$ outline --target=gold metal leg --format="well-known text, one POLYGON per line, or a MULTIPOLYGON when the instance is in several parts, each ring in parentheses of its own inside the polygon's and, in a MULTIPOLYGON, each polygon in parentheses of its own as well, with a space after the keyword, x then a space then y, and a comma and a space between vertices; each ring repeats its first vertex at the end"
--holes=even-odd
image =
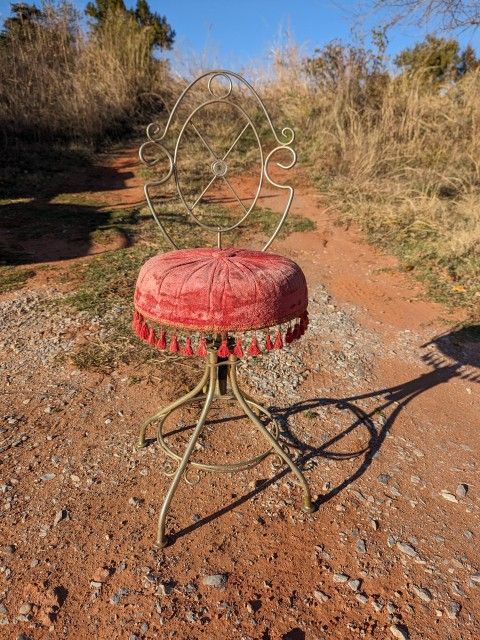
POLYGON ((298 479, 303 489, 304 494, 302 510, 309 513, 314 511, 314 507, 312 504, 309 486, 303 474, 285 451, 283 450, 278 442, 260 421, 250 408, 238 386, 236 374, 236 360, 235 356, 230 356, 229 361, 232 359, 230 369, 230 381, 233 393, 245 413, 264 436, 274 450, 283 460, 287 464, 298 479))
MULTIPOLYGON (((215 351, 209 351, 209 365, 206 369, 206 374, 209 378, 208 389, 207 395, 199 418, 183 456, 174 475, 172 482, 166 495, 159 516, 157 538, 157 546, 164 547, 169 542, 165 534, 165 526, 166 516, 172 499, 178 485, 186 468, 199 436, 205 424, 206 417, 210 408, 215 393, 217 380, 217 356, 215 351)), ((201 389, 205 383, 203 379, 196 388, 201 389)), ((180 400, 185 401, 186 396, 180 400)), ((193 394, 194 390, 189 394, 193 394)))
POLYGON ((192 390, 166 407, 162 408, 159 412, 148 418, 141 426, 139 436, 137 443, 137 448, 142 449, 145 445, 145 435, 147 427, 152 423, 156 421, 163 416, 171 412, 188 401, 201 393, 205 387, 206 390, 209 376, 209 367, 206 367, 201 380, 192 390))
POLYGON ((181 398, 173 402, 146 420, 141 427, 137 447, 145 447, 145 435, 147 427, 154 422, 158 422, 157 442, 165 453, 177 463, 171 484, 165 496, 159 515, 157 537, 157 546, 164 547, 168 542, 165 532, 166 517, 173 497, 180 481, 184 477, 187 482, 191 483, 187 476, 190 467, 197 468, 200 475, 207 471, 232 473, 254 467, 269 455, 274 455, 288 465, 298 480, 303 490, 303 512, 314 512, 309 486, 303 474, 278 441, 279 430, 278 425, 269 412, 239 387, 236 372, 238 358, 232 354, 228 359, 218 360, 216 348, 208 349, 208 356, 203 376, 197 385, 181 398), (268 449, 251 458, 227 464, 209 464, 190 460, 199 437, 205 425, 207 416, 214 398, 218 400, 237 401, 244 413, 262 434, 268 443, 268 449), (181 456, 171 449, 164 439, 163 430, 164 423, 172 411, 189 402, 203 402, 199 418, 184 452, 181 456), (273 422, 272 432, 269 431, 259 418, 262 413, 273 422))

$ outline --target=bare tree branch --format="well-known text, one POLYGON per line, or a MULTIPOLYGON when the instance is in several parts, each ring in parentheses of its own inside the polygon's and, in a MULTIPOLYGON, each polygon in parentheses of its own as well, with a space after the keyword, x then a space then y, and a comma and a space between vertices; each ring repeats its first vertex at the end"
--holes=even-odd
POLYGON ((374 0, 374 10, 391 10, 395 12, 388 22, 387 27, 406 21, 414 21, 418 24, 424 25, 429 23, 432 19, 440 20, 442 29, 446 31, 480 26, 480 0, 374 0))

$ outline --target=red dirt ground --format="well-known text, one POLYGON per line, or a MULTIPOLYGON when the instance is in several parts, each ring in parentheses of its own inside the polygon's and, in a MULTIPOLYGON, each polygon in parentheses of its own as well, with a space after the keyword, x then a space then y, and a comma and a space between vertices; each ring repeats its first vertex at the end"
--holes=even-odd
MULTIPOLYGON (((337 227, 315 192, 300 181, 292 212, 313 219, 317 230, 293 234, 275 243, 272 250, 292 257, 305 270, 312 298, 312 328, 286 357, 302 364, 286 373, 300 382, 290 395, 275 391, 265 400, 276 408, 292 450, 300 449, 318 508, 312 516, 300 513, 300 491, 286 472, 275 475, 269 462, 240 475, 211 475, 192 487, 182 482, 173 502, 167 529, 179 535, 165 551, 154 548, 156 517, 169 481, 161 472, 162 454, 154 444, 136 452, 134 445, 139 422, 192 385, 198 374, 192 364, 131 367, 123 366, 107 375, 76 370, 71 364, 55 364, 50 355, 66 345, 67 354, 91 327, 82 317, 59 331, 55 312, 37 318, 36 295, 62 295, 57 273, 66 263, 52 263, 21 290, 1 296, 8 322, 1 343, 3 392, 1 458, 0 638, 83 640, 177 638, 183 640, 308 640, 370 638, 475 639, 480 637, 479 481, 480 417, 478 406, 479 346, 451 328, 463 315, 426 300, 422 286, 400 271, 396 261, 366 244, 358 230, 337 227), (213 574, 226 576, 222 587, 204 585, 203 578, 213 574)), ((111 175, 124 173, 123 187, 106 190, 89 185, 89 190, 108 204, 130 206, 143 200, 134 150, 114 154, 107 162, 111 175)), ((243 420, 209 427, 200 451, 207 459, 216 445, 231 459, 245 456, 262 445, 243 420)), ((263 371, 275 383, 275 372, 259 362, 254 371, 263 371)), ((267 205, 275 210, 281 202, 271 197, 267 205)))

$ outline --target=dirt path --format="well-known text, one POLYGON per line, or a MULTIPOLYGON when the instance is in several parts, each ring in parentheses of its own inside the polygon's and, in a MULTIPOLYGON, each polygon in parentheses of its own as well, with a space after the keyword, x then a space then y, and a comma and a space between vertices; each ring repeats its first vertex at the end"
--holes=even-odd
MULTIPOLYGON (((462 317, 424 299, 421 286, 399 270, 395 261, 365 244, 357 231, 340 229, 322 208, 318 195, 301 185, 292 210, 315 220, 318 229, 279 240, 273 250, 289 255, 302 265, 309 281, 311 327, 306 337, 284 354, 255 362, 250 387, 275 407, 287 443, 301 452, 320 509, 309 517, 299 512, 299 491, 288 474, 273 475, 270 463, 234 476, 209 476, 193 487, 182 484, 173 504, 169 528, 179 533, 176 543, 162 552, 153 549, 156 515, 169 480, 161 472, 162 456, 153 444, 138 453, 133 446, 139 422, 193 383, 197 373, 188 363, 181 367, 121 367, 108 376, 76 370, 65 358, 82 338, 94 339, 99 329, 81 314, 73 316, 46 302, 62 296, 64 288, 47 269, 32 287, 2 296, 0 341, 2 397, 0 507, 0 637, 7 639, 117 639, 308 640, 368 638, 477 639, 480 634, 479 482, 480 422, 478 395, 479 344, 448 328, 462 317)), ((114 188, 95 194, 109 204, 132 206, 143 199, 131 149, 107 162, 114 188), (120 189, 114 175, 123 172, 120 189)), ((241 419, 225 438, 225 424, 211 428, 201 445, 207 460, 215 445, 228 457, 244 457, 247 425, 241 419)), ((252 433, 250 451, 260 444, 252 433)), ((275 209, 280 203, 269 197, 268 206, 275 209)))

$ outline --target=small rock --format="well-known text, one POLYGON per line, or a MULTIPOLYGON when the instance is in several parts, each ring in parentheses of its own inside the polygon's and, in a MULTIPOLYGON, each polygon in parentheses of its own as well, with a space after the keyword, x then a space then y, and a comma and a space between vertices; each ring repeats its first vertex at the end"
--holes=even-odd
POLYGON ((394 603, 389 601, 387 604, 387 612, 392 615, 393 614, 396 612, 397 607, 394 603))
POLYGON ((361 539, 358 539, 356 543, 356 551, 361 554, 362 554, 366 553, 367 549, 366 548, 366 544, 365 540, 361 539))
POLYGON ((250 614, 252 614, 258 611, 261 607, 261 601, 257 600, 252 600, 248 602, 246 606, 247 610, 250 614))
POLYGON ((218 588, 222 588, 226 585, 227 579, 227 574, 213 574, 202 578, 202 583, 206 586, 210 586, 218 588))
POLYGON ((192 623, 196 621, 197 619, 197 615, 193 610, 192 612, 191 610, 186 612, 186 616, 185 616, 187 621, 192 623))
POLYGON ((473 537, 473 532, 469 530, 465 530, 463 534, 464 536, 467 540, 471 540, 473 537))
POLYGON ((337 583, 345 583, 348 581, 349 577, 348 575, 341 573, 334 573, 333 576, 333 581, 337 583))
POLYGON ((90 587, 93 589, 98 590, 102 588, 102 582, 92 580, 91 582, 90 580, 90 587))
POLYGON ((112 572, 110 568, 105 566, 101 567, 100 567, 95 570, 92 576, 92 581, 95 582, 102 583, 106 581, 110 576, 112 572))
POLYGON ((318 601, 323 603, 329 600, 330 598, 329 596, 322 591, 318 590, 315 590, 313 593, 315 599, 318 601))
POLYGON ((468 489, 468 485, 463 483, 462 483, 458 485, 456 489, 456 493, 457 497, 462 498, 463 498, 467 495, 468 489))
POLYGON ((387 544, 390 548, 391 547, 395 546, 396 542, 396 538, 394 536, 390 535, 387 538, 387 544))
POLYGON ((0 555, 7 556, 11 556, 15 553, 16 549, 16 545, 4 545, 0 546, 0 555))
POLYGON ((456 497, 451 493, 445 490, 442 490, 440 493, 441 496, 446 500, 451 502, 458 503, 458 501, 456 497))
POLYGON ((81 480, 79 476, 71 473, 70 478, 72 482, 77 484, 81 482, 81 480))
POLYGON ((53 480, 56 476, 56 474, 54 473, 48 473, 41 476, 41 478, 42 481, 48 481, 53 480))
POLYGON ((146 574, 145 577, 146 582, 152 584, 156 584, 158 577, 157 575, 151 572, 150 572, 146 574))
POLYGON ((355 592, 357 592, 360 586, 361 582, 361 580, 357 579, 353 579, 348 582, 348 586, 355 592))
POLYGON ((451 601, 448 605, 447 604, 446 610, 448 617, 453 620, 457 618, 459 614, 461 609, 461 605, 459 603, 451 601))
POLYGON ((409 635, 408 628, 403 625, 399 625, 395 624, 390 626, 390 631, 393 636, 399 640, 409 640, 409 635))
POLYGON ((374 599, 372 602, 372 605, 376 612, 381 612, 383 608, 384 604, 382 600, 379 597, 378 599, 374 599))
POLYGON ((137 507, 139 506, 143 503, 143 499, 133 496, 129 498, 128 503, 129 505, 137 507))
POLYGON ((166 581, 159 583, 159 584, 156 591, 156 595, 163 596, 167 596, 171 594, 173 590, 174 586, 174 582, 172 581, 166 581))
POLYGON ((128 596, 130 592, 128 588, 120 588, 116 593, 111 596, 110 602, 113 604, 118 604, 122 598, 123 597, 128 596))
POLYGON ((363 593, 357 593, 355 597, 356 597, 357 601, 361 603, 362 604, 366 604, 368 601, 368 597, 363 593))
POLYGON ((397 546, 402 553, 411 557, 417 557, 418 555, 417 551, 409 544, 404 542, 399 541, 398 543, 397 541, 397 546))
POLYGON ((20 633, 16 638, 16 640, 31 640, 31 637, 24 633, 20 633))
POLYGON ((383 473, 378 476, 378 481, 383 484, 386 485, 387 485, 391 478, 391 477, 389 474, 383 473))
POLYGON ((470 576, 470 580, 474 583, 476 584, 480 584, 480 572, 478 572, 470 576))
POLYGON ((31 613, 32 609, 32 605, 29 603, 25 603, 21 605, 18 611, 20 615, 27 615, 31 613))
POLYGON ((54 520, 54 526, 57 526, 60 522, 64 520, 68 520, 70 518, 68 510, 64 509, 60 509, 56 514, 54 520))
POLYGON ((379 524, 377 520, 373 519, 371 519, 370 522, 370 526, 371 526, 373 530, 378 530, 379 524))
POLYGON ((428 589, 416 586, 417 585, 412 585, 412 590, 415 594, 415 595, 425 602, 430 602, 432 599, 432 595, 430 591, 428 589))

